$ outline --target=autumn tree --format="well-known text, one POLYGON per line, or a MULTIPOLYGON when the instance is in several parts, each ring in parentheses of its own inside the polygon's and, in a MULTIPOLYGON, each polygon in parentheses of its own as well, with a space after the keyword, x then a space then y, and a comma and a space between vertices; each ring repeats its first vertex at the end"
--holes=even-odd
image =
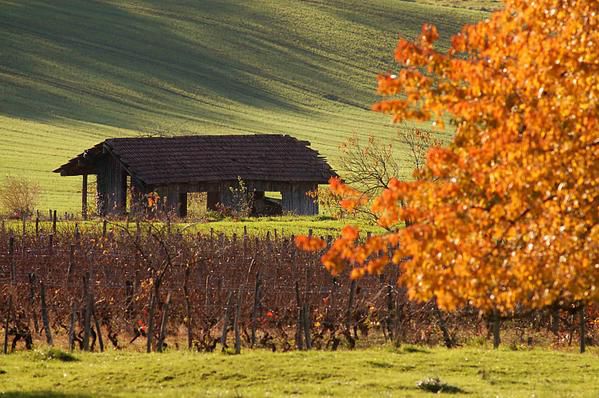
MULTIPOLYGON (((352 277, 379 272, 389 263, 401 265, 400 283, 405 284, 412 299, 425 300, 435 299, 440 307, 450 311, 469 305, 488 313, 509 314, 517 308, 537 309, 553 305, 582 305, 599 300, 599 165, 599 51, 599 0, 506 0, 503 9, 490 15, 482 22, 464 27, 451 41, 450 47, 445 53, 436 49, 437 28, 426 24, 415 42, 400 39, 395 54, 400 71, 378 76, 378 91, 384 98, 372 109, 391 115, 396 123, 406 120, 431 121, 442 128, 447 120, 455 127, 453 142, 448 146, 429 149, 423 178, 410 182, 390 181, 386 190, 374 200, 372 208, 384 227, 409 219, 413 223, 409 227, 361 241, 356 227, 348 226, 322 259, 325 266, 335 274, 352 264, 352 277), (394 248, 392 256, 381 255, 388 246, 394 248)), ((360 193, 336 180, 331 180, 331 190, 345 196, 344 205, 351 208, 361 198, 360 193)), ((297 243, 309 249, 323 248, 324 242, 303 237, 297 243)))

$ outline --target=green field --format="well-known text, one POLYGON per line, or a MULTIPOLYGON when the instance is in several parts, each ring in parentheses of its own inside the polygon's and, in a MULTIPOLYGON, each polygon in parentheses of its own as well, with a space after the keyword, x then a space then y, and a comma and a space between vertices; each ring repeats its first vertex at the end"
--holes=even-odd
MULTIPOLYGON (((222 233, 228 236, 235 234, 241 236, 246 230, 249 236, 265 237, 268 232, 273 238, 276 230, 277 236, 306 235, 311 230, 314 235, 325 237, 329 235, 337 237, 344 226, 350 224, 359 228, 364 237, 367 232, 380 233, 386 230, 365 219, 347 218, 335 219, 325 216, 282 216, 278 217, 247 218, 238 220, 228 219, 217 221, 175 223, 170 227, 173 232, 179 231, 187 233, 209 234, 212 229, 215 234, 222 233)), ((76 224, 82 233, 101 233, 103 226, 101 220, 78 221, 61 221, 57 223, 57 232, 74 233, 76 224)), ((18 236, 22 233, 22 222, 15 220, 4 220, 4 227, 18 236)), ((128 224, 124 221, 117 221, 116 224, 107 224, 107 230, 118 231, 128 227, 131 232, 135 231, 136 225, 134 221, 128 224)), ((41 221, 38 226, 41 232, 48 232, 52 230, 52 221, 41 221)), ((27 233, 35 233, 35 223, 29 220, 26 225, 27 233)), ((159 229, 167 229, 165 222, 155 222, 154 226, 159 229)), ((144 231, 149 225, 144 223, 144 231)))
POLYGON ((442 35, 441 46, 447 46, 448 38, 466 23, 478 20, 499 3, 492 0, 443 1, 355 0, 261 0, 157 1, 0 0, 0 175, 25 175, 40 182, 43 192, 40 207, 74 211, 79 208, 77 191, 81 182, 75 178, 60 178, 50 172, 74 155, 106 137, 158 134, 287 133, 309 141, 335 164, 339 144, 353 134, 364 136, 373 134, 395 140, 397 127, 391 125, 387 117, 368 111, 375 99, 375 75, 393 68, 393 51, 398 35, 414 37, 424 22, 436 23, 442 35))
POLYGON ((388 348, 332 352, 305 352, 273 353, 262 351, 243 352, 240 356, 221 354, 201 354, 178 351, 161 354, 147 354, 113 351, 102 354, 76 354, 77 361, 67 362, 48 358, 47 352, 20 353, 0 357, 0 395, 7 397, 136 397, 140 396, 163 397, 283 397, 295 396, 318 397, 429 397, 435 394, 417 389, 416 382, 428 377, 436 377, 459 390, 452 394, 440 394, 444 396, 483 397, 582 397, 596 398, 599 394, 599 357, 597 352, 582 354, 549 351, 540 349, 519 351, 466 348, 451 350, 436 348, 405 347, 399 350, 388 348))

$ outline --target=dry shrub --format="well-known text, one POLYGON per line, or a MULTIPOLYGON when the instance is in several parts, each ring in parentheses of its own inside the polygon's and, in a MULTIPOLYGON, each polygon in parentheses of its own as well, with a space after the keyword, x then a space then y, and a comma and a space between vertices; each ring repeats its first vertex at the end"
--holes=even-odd
POLYGON ((10 216, 17 218, 30 217, 33 213, 34 209, 38 202, 41 190, 39 184, 26 178, 22 177, 7 176, 0 186, 0 208, 10 216))

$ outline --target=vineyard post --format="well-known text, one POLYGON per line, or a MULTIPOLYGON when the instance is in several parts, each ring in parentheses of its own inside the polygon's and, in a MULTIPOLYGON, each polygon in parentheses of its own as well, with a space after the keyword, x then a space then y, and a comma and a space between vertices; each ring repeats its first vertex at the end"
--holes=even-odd
POLYGON ((53 244, 54 234, 49 234, 48 239, 48 252, 50 255, 53 254, 53 244))
POLYGON ((247 232, 247 228, 248 227, 244 226, 243 245, 243 250, 242 254, 243 258, 243 261, 245 261, 247 257, 248 238, 247 232))
POLYGON ((8 255, 9 253, 10 275, 11 283, 12 285, 16 285, 16 265, 14 255, 14 237, 11 232, 9 239, 8 255))
POLYGON ((71 277, 73 271, 74 265, 74 254, 75 246, 76 245, 72 244, 70 245, 69 256, 68 265, 66 281, 67 287, 70 283, 71 277))
POLYGON ((30 287, 29 298, 30 309, 34 324, 34 329, 35 333, 39 333, 40 329, 39 328, 38 320, 36 312, 34 308, 35 306, 35 282, 36 278, 34 273, 28 273, 29 287, 30 287))
POLYGON ((52 231, 54 235, 56 234, 57 230, 57 212, 58 211, 54 210, 52 216, 52 231))
POLYGON ((105 218, 102 223, 102 238, 106 238, 107 234, 107 221, 105 218))
POLYGON ((240 354, 241 350, 240 328, 239 327, 240 317, 241 305, 241 301, 242 289, 241 286, 238 290, 236 306, 234 321, 234 326, 235 348, 235 354, 240 354))
POLYGON ((71 353, 74 349, 74 341, 75 327, 76 309, 76 305, 75 300, 71 300, 71 312, 69 329, 68 340, 69 350, 71 353))
POLYGON ((395 312, 394 310, 393 291, 393 287, 390 282, 387 286, 387 296, 386 294, 387 307, 386 328, 388 338, 392 341, 394 338, 394 332, 393 328, 394 316, 395 312))
POLYGON ((260 274, 259 270, 256 274, 256 277, 254 293, 254 302, 252 312, 251 338, 251 348, 253 348, 255 344, 256 340, 257 316, 260 303, 260 298, 261 290, 260 292, 261 286, 260 274))
POLYGON ((80 234, 79 225, 77 222, 75 225, 74 235, 75 239, 75 244, 79 246, 80 244, 81 237, 80 234))
POLYGON ((579 309, 580 327, 580 353, 584 353, 586 349, 586 344, 585 337, 586 333, 585 326, 585 308, 584 304, 581 304, 579 309))
POLYGON ((186 309, 186 315, 187 341, 188 349, 191 350, 192 348, 192 338, 193 334, 192 329, 192 310, 191 306, 190 295, 188 285, 191 268, 188 266, 185 271, 185 277, 183 289, 184 289, 184 294, 186 309))
MULTIPOLYGON (((305 272, 305 293, 304 298, 303 321, 303 327, 305 339, 305 346, 308 351, 312 348, 311 335, 311 316, 310 293, 310 268, 311 267, 307 266, 305 272)), ((310 235, 312 232, 310 229, 310 235)))
POLYGON ((141 238, 141 225, 140 220, 136 220, 136 230, 135 239, 137 243, 139 243, 141 238))
POLYGON ((83 283, 83 291, 84 313, 84 324, 83 347, 83 351, 89 351, 90 347, 91 322, 91 315, 90 282, 90 272, 86 272, 84 276, 83 283))
POLYGON ((223 326, 220 343, 221 343, 223 353, 226 349, 227 345, 226 346, 227 339, 229 320, 229 311, 231 303, 232 295, 233 291, 229 290, 224 310, 223 322, 223 326))
POLYGON ((43 281, 40 281, 40 291, 41 305, 42 319, 47 342, 48 346, 53 346, 53 340, 51 332, 47 305, 46 304, 45 287, 43 281))
POLYGON ((169 291, 165 302, 163 306, 163 311, 161 321, 160 329, 159 338, 157 346, 157 351, 162 353, 164 345, 164 341, 166 337, 166 333, 168 318, 168 313, 171 297, 171 292, 169 291))
POLYGON ((398 291, 396 295, 395 306, 394 329, 393 331, 394 335, 394 343, 395 347, 401 347, 401 329, 402 313, 401 296, 398 291))
POLYGON ((303 326, 302 328, 303 322, 303 307, 301 301, 299 286, 299 282, 297 280, 295 283, 296 302, 297 306, 297 314, 296 337, 296 346, 298 350, 303 350, 303 339, 302 332, 303 326))
POLYGON ((152 289, 150 296, 149 311, 148 317, 148 321, 147 325, 148 325, 146 345, 146 352, 149 353, 152 351, 152 343, 154 331, 154 320, 155 304, 157 299, 156 295, 156 289, 152 289))
POLYGON ((310 304, 307 300, 304 304, 303 315, 303 325, 305 340, 305 344, 306 350, 310 350, 312 348, 311 335, 311 315, 310 304))
POLYGON ((39 221, 40 223, 39 216, 39 211, 38 214, 35 219, 35 236, 38 237, 39 235, 39 221))
POLYGON ((4 336, 3 353, 6 354, 8 353, 8 342, 9 330, 10 316, 12 304, 12 294, 9 294, 8 301, 8 305, 4 328, 4 336))
POLYGON ((131 319, 133 302, 134 288, 134 284, 130 280, 126 280, 125 283, 125 314, 128 321, 131 319))
POLYGON ((100 320, 98 318, 96 310, 94 303, 94 298, 93 293, 90 288, 90 302, 91 312, 93 316, 96 329, 97 336, 100 350, 100 352, 104 352, 104 344, 102 336, 100 320))
POLYGON ((352 279, 350 286, 348 305, 346 313, 345 327, 347 331, 351 334, 352 319, 353 311, 354 300, 356 291, 357 283, 355 279, 352 279))

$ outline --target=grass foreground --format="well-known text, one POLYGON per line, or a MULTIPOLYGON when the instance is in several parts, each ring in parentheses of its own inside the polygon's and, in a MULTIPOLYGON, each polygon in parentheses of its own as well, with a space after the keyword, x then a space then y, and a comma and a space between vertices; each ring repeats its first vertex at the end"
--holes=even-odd
POLYGON ((383 348, 351 351, 326 352, 320 351, 279 353, 260 351, 245 352, 238 356, 223 354, 202 354, 179 351, 156 354, 112 351, 100 354, 75 354, 73 360, 61 355, 48 355, 48 351, 21 352, 6 356, 0 356, 0 395, 11 397, 125 397, 134 396, 179 397, 199 396, 214 397, 311 396, 410 397, 431 396, 433 393, 418 388, 416 383, 428 377, 437 377, 450 386, 452 395, 474 397, 599 397, 599 352, 592 352, 582 355, 576 353, 538 349, 517 351, 502 349, 496 351, 477 348, 448 349, 407 346, 400 349, 383 348))

